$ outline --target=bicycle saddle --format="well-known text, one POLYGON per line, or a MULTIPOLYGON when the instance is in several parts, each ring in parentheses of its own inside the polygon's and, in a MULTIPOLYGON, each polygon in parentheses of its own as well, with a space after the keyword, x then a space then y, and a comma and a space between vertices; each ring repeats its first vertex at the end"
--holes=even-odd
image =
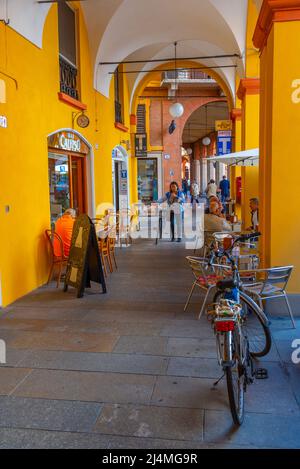
POLYGON ((225 279, 218 281, 216 285, 219 290, 223 290, 235 288, 237 286, 232 278, 229 279, 225 279))

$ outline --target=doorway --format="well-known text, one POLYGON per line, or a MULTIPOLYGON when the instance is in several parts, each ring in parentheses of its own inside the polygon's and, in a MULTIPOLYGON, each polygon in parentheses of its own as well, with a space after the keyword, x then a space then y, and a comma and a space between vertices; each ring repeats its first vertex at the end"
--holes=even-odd
POLYGON ((85 164, 85 157, 71 154, 52 152, 48 152, 48 159, 49 184, 50 196, 50 200, 51 222, 55 222, 64 212, 66 209, 71 208, 75 209, 78 215, 86 212, 86 192, 85 175, 86 171, 85 164))
POLYGON ((129 186, 128 163, 128 159, 126 151, 123 147, 118 146, 113 149, 112 158, 112 177, 113 199, 113 203, 116 211, 123 209, 127 209, 129 206, 129 186))

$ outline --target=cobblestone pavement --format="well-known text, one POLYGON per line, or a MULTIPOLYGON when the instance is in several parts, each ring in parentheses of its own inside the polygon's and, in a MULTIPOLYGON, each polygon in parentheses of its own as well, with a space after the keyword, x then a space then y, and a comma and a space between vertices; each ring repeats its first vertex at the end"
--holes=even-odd
POLYGON ((243 426, 237 430, 232 424, 224 379, 214 391, 211 384, 222 375, 216 360, 214 337, 206 318, 197 321, 202 299, 200 292, 196 292, 187 312, 182 311, 193 278, 184 257, 189 254, 183 244, 161 241, 157 247, 151 241, 137 242, 117 252, 118 271, 111 274, 107 280, 108 294, 99 294, 99 286, 95 285, 79 300, 71 287, 67 293, 55 288, 55 283, 37 290, 0 312, 0 339, 5 340, 7 347, 7 364, 0 366, 0 448, 242 448, 300 448, 300 366, 292 363, 292 340, 300 337, 300 320, 297 318, 297 330, 292 329, 284 311, 281 318, 272 318, 273 346, 271 352, 259 365, 268 368, 270 379, 255 382, 246 394, 246 418, 243 426))

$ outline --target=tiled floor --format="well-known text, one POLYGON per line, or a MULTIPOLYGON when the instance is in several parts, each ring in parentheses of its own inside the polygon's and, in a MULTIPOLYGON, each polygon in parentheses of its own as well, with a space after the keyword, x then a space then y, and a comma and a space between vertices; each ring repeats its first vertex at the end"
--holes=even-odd
POLYGON ((246 418, 243 427, 236 429, 232 424, 224 379, 215 390, 211 384, 222 375, 217 363, 213 334, 206 319, 196 320, 202 298, 197 291, 187 313, 182 310, 192 278, 185 260, 186 251, 183 244, 162 242, 157 246, 150 242, 137 242, 132 246, 118 251, 119 272, 114 272, 107 280, 108 291, 106 295, 99 294, 100 288, 96 285, 81 299, 77 299, 74 290, 64 293, 53 285, 39 289, 1 312, 0 325, 0 339, 5 339, 7 346, 7 364, 0 366, 0 448, 230 448, 300 448, 300 366, 291 363, 292 339, 300 338, 300 320, 297 319, 297 331, 292 330, 288 319, 274 318, 272 322, 274 341, 272 351, 259 365, 269 368, 269 380, 255 382, 246 394, 246 418))

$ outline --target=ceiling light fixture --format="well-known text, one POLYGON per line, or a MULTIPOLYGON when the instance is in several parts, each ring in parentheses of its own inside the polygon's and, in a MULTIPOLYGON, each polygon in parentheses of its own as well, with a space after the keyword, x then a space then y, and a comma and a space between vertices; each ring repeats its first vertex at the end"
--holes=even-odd
MULTIPOLYGON (((202 144, 205 146, 209 146, 211 142, 211 139, 207 136, 202 139, 202 144)), ((207 115, 207 105, 205 106, 206 112, 206 131, 208 130, 207 115)))
POLYGON ((175 100, 176 102, 171 105, 169 109, 170 114, 174 119, 179 118, 183 115, 184 111, 184 109, 183 105, 179 102, 177 102, 177 42, 174 42, 175 55, 174 60, 174 67, 175 87, 175 100))

